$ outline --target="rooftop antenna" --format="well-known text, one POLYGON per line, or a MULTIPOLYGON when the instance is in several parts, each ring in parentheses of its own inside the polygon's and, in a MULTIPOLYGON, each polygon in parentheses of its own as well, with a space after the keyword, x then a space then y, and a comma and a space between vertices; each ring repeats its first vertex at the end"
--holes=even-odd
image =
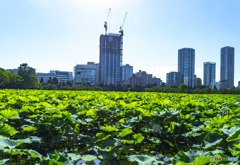
POLYGON ((119 32, 121 35, 122 37, 124 35, 123 30, 124 24, 127 16, 127 12, 126 12, 122 25, 120 27, 120 31, 119 32))
POLYGON ((107 34, 108 22, 107 24, 110 13, 111 9, 110 7, 108 13, 105 23, 104 21, 105 34, 106 36, 107 34))

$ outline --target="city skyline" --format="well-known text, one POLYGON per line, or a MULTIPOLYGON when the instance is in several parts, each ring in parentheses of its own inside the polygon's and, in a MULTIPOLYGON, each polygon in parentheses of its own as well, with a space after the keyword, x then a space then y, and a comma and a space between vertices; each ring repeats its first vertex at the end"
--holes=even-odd
POLYGON ((235 47, 235 66, 234 85, 237 86, 237 83, 240 79, 239 73, 240 65, 238 65, 240 50, 238 44, 240 37, 238 31, 240 24, 236 21, 240 13, 238 10, 240 2, 233 0, 225 2, 214 0, 210 2, 197 0, 191 1, 184 0, 179 3, 173 0, 167 1, 160 1, 152 0, 147 2, 142 0, 116 1, 104 0, 100 2, 95 0, 83 1, 70 0, 66 2, 62 0, 58 1, 39 0, 7 1, 0 0, 0 42, 1 46, 0 53, 1 58, 0 67, 7 69, 16 68, 22 63, 26 63, 35 68, 37 72, 47 72, 51 70, 56 70, 73 71, 73 67, 77 64, 82 64, 92 61, 98 63, 99 59, 99 38, 100 34, 104 34, 103 24, 107 15, 108 9, 112 8, 109 20, 109 32, 118 33, 119 27, 122 23, 126 11, 128 14, 124 28, 125 33, 123 41, 123 64, 130 64, 134 69, 134 73, 139 70, 143 70, 160 78, 166 83, 166 73, 173 71, 177 71, 177 50, 188 46, 195 49, 195 74, 203 80, 203 63, 207 61, 212 61, 216 63, 216 81, 220 81, 220 48, 227 46, 235 47))

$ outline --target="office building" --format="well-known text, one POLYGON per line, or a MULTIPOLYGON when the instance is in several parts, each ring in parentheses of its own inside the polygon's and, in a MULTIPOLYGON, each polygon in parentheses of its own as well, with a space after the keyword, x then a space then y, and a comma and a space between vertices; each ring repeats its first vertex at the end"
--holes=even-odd
POLYGON ((151 84, 153 84, 157 86, 158 88, 161 84, 162 86, 162 80, 160 78, 154 77, 151 79, 151 84))
POLYGON ((183 75, 179 72, 170 72, 166 75, 167 77, 166 78, 167 82, 166 80, 166 86, 170 86, 168 87, 174 86, 178 87, 179 85, 183 83, 183 75))
POLYGON ((37 76, 39 81, 42 79, 40 78, 43 78, 43 82, 46 83, 47 83, 50 78, 53 79, 55 77, 59 78, 58 79, 58 82, 62 82, 73 81, 73 79, 72 72, 60 71, 56 70, 56 71, 54 70, 52 70, 48 73, 36 73, 37 76))
POLYGON ((135 85, 148 86, 146 85, 151 84, 152 75, 150 74, 148 74, 144 71, 138 70, 140 71, 136 73, 131 76, 128 80, 128 85, 135 86, 135 85))
POLYGON ((52 72, 48 73, 41 73, 40 72, 36 73, 37 76, 39 81, 41 81, 41 77, 43 79, 43 83, 47 83, 50 78, 52 79, 57 76, 56 75, 56 74, 52 72))
POLYGON ((64 71, 54 70, 56 71, 52 70, 54 71, 50 71, 50 73, 55 73, 56 77, 57 77, 59 82, 62 82, 73 81, 73 76, 72 72, 64 71))
POLYGON ((93 62, 89 62, 86 64, 76 65, 74 68, 74 83, 77 84, 87 84, 87 83, 93 86, 98 84, 99 83, 98 79, 99 74, 98 73, 99 69, 98 68, 99 66, 100 65, 93 62))
POLYGON ((196 77, 196 74, 194 77, 194 87, 201 87, 202 86, 202 82, 201 78, 196 77))
POLYGON ((123 38, 121 34, 107 34, 105 35, 101 35, 100 38, 100 57, 99 61, 100 75, 100 83, 102 83, 104 85, 108 85, 112 84, 116 86, 119 84, 120 84, 121 79, 120 76, 120 68, 122 64, 122 56, 123 38))
POLYGON ((18 69, 6 69, 5 71, 9 73, 19 74, 18 73, 18 69))
POLYGON ((221 48, 221 58, 220 75, 220 88, 230 88, 234 86, 234 48, 229 46, 221 48))
POLYGON ((195 87, 194 86, 194 82, 195 66, 195 50, 191 48, 183 48, 178 50, 178 72, 180 72, 183 76, 183 83, 187 85, 191 88, 195 87))
POLYGON ((203 81, 203 85, 205 86, 209 86, 214 82, 215 82, 216 67, 216 63, 212 62, 204 62, 204 68, 203 81))
POLYGON ((126 83, 127 85, 127 80, 132 76, 133 72, 133 66, 131 66, 128 64, 124 65, 122 65, 121 68, 121 83, 125 85, 126 83))

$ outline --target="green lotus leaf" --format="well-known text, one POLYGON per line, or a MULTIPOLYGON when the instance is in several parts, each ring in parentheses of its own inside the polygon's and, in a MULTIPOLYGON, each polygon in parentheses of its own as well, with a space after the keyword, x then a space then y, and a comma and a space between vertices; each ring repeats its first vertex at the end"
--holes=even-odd
POLYGON ((21 139, 15 140, 9 139, 5 137, 0 136, 0 149, 6 148, 6 147, 10 149, 12 149, 19 146, 20 145, 24 143, 31 143, 32 141, 31 142, 30 138, 25 139, 21 139))
POLYGON ((114 127, 116 126, 110 126, 108 125, 104 127, 101 127, 101 129, 106 131, 109 132, 114 132, 115 130, 115 132, 120 130, 117 128, 114 127))
POLYGON ((232 132, 226 140, 228 142, 235 141, 240 139, 240 128, 239 127, 235 127, 233 132, 233 129, 232 132))
POLYGON ((29 132, 38 130, 37 129, 36 127, 31 127, 33 126, 29 127, 25 127, 24 126, 23 131, 29 132))
POLYGON ((135 139, 135 143, 141 143, 144 139, 145 137, 140 133, 136 134, 134 134, 133 137, 135 139))
POLYGON ((84 155, 86 156, 82 156, 81 159, 85 161, 92 161, 96 159, 97 159, 97 157, 92 155, 84 155))
POLYGON ((73 153, 69 153, 67 154, 72 160, 76 161, 82 158, 81 157, 81 156, 77 154, 73 153))
POLYGON ((148 156, 149 155, 133 155, 129 156, 128 160, 131 162, 136 162, 140 165, 150 165, 155 161, 157 161, 156 158, 148 156))
POLYGON ((8 109, 0 111, 0 114, 7 119, 14 118, 19 116, 18 112, 15 110, 8 109))
POLYGON ((7 136, 12 136, 16 134, 18 132, 14 129, 15 128, 7 124, 4 124, 0 126, 0 135, 7 136))
POLYGON ((127 135, 132 133, 132 130, 128 128, 126 128, 122 130, 119 135, 121 137, 123 137, 127 135))

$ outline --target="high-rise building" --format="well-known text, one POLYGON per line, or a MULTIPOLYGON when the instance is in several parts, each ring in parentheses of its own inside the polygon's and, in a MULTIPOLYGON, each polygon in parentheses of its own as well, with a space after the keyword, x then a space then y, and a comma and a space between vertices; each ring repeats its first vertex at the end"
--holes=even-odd
POLYGON ((122 65, 121 68, 121 80, 122 84, 126 84, 128 79, 132 76, 133 72, 133 66, 131 66, 128 64, 124 65, 122 65))
POLYGON ((100 68, 100 83, 102 83, 104 85, 108 85, 112 84, 116 86, 121 83, 120 82, 121 78, 120 77, 120 68, 122 61, 123 39, 121 34, 108 34, 104 35, 101 35, 100 38, 100 58, 99 62, 100 68))
POLYGON ((214 83, 216 79, 215 80, 216 67, 216 63, 212 62, 204 62, 204 68, 203 81, 203 85, 205 86, 209 86, 213 83, 214 83))
POLYGON ((220 75, 220 88, 230 88, 234 86, 234 48, 229 46, 221 48, 221 58, 220 75))
POLYGON ((168 87, 174 86, 178 86, 183 83, 183 75, 179 72, 170 72, 166 74, 168 75, 167 76, 166 81, 167 79, 166 84, 166 86, 170 86, 168 87))
POLYGON ((97 64, 93 62, 89 62, 86 64, 76 65, 74 68, 74 83, 77 84, 77 83, 86 84, 88 83, 93 86, 93 85, 97 85, 99 83, 98 79, 99 73, 98 75, 99 68, 98 70, 99 64, 97 64))
POLYGON ((183 48, 178 50, 178 72, 182 73, 183 77, 183 83, 187 85, 192 88, 194 87, 194 83, 195 65, 195 50, 191 48, 183 48))

